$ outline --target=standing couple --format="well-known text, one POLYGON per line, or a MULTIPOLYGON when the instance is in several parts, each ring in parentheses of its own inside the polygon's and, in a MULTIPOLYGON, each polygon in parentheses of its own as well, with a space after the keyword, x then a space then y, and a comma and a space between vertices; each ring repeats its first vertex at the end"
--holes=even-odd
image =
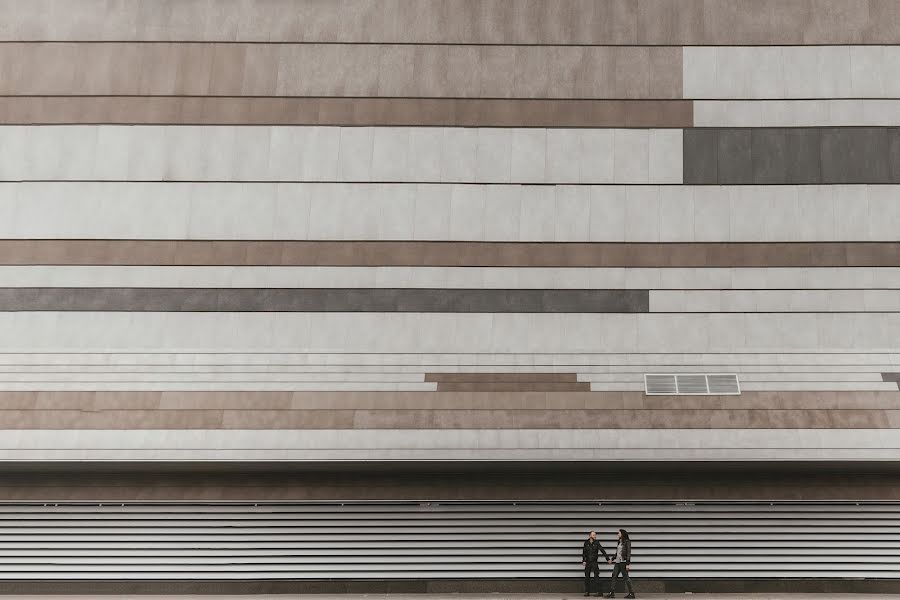
POLYGON ((608 564, 613 564, 612 578, 609 593, 604 597, 614 598, 615 586, 619 573, 624 577, 628 592, 627 598, 635 598, 629 575, 631 556, 631 545, 628 533, 623 529, 619 529, 615 558, 611 560, 596 537, 596 532, 590 531, 588 539, 583 543, 582 558, 582 563, 584 567, 585 583, 585 591, 584 596, 589 596, 591 592, 591 572, 595 577, 598 598, 601 594, 599 575, 599 555, 601 554, 608 564))

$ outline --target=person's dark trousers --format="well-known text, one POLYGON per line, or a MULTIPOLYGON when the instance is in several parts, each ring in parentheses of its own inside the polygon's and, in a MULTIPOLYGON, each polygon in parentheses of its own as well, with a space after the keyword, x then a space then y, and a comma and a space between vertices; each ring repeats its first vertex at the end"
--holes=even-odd
POLYGON ((598 562, 587 562, 584 567, 584 590, 586 594, 591 592, 591 573, 593 573, 596 586, 596 592, 600 593, 600 571, 598 562))
POLYGON ((610 592, 614 594, 616 586, 616 581, 619 574, 623 576, 629 594, 634 594, 629 574, 626 568, 626 563, 615 563, 613 567, 612 576, 610 586, 610 592))

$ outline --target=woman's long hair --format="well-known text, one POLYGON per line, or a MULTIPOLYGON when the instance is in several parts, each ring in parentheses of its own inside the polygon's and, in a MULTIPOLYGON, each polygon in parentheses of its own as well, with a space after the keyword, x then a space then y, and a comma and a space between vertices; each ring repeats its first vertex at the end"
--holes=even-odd
POLYGON ((624 541, 630 540, 628 532, 624 529, 620 529, 618 530, 622 535, 623 542, 624 541))

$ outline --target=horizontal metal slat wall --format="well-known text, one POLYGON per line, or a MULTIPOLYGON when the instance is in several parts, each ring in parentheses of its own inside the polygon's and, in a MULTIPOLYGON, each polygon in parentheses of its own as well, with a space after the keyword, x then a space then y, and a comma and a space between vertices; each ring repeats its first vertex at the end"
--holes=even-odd
POLYGON ((900 504, 839 502, 802 503, 718 502, 572 502, 486 503, 444 502, 342 503, 261 503, 0 504, 0 580, 127 580, 300 579, 559 578, 580 576, 580 546, 588 530, 597 530, 608 552, 614 548, 614 531, 622 526, 633 534, 633 576, 658 578, 773 577, 835 578, 857 577, 900 578, 900 504))

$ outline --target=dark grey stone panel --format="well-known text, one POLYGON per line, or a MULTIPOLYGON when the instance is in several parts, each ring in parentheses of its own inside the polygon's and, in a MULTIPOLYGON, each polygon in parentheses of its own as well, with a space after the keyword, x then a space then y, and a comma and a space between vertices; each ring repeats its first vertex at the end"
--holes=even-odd
POLYGON ((717 128, 684 130, 684 184, 864 184, 900 183, 900 127, 829 127, 825 128, 717 128))
POLYGON ((719 131, 717 152, 718 178, 722 183, 737 184, 751 183, 753 177, 752 168, 752 129, 731 129, 719 131))
POLYGON ((401 289, 397 288, 271 289, 161 288, 0 288, 0 311, 81 311, 244 312, 445 312, 478 313, 530 312, 537 313, 636 313, 649 311, 649 290, 545 290, 471 289, 401 289))
POLYGON ((719 178, 717 162, 718 158, 719 129, 685 129, 683 133, 683 184, 700 184, 718 182, 719 178))
POLYGON ((893 183, 900 183, 900 128, 895 127, 888 129, 888 141, 889 145, 888 154, 888 158, 890 174, 890 181, 893 183))
POLYGON ((786 130, 787 158, 787 179, 791 181, 821 181, 821 130, 817 128, 794 128, 786 130))
POLYGON ((861 128, 831 128, 823 129, 821 150, 822 162, 822 183, 890 183, 890 170, 888 164, 888 132, 890 128, 882 127, 863 127, 861 128))
MULTIPOLYGON (((755 129, 752 133, 752 179, 742 183, 765 184, 776 184, 788 181, 788 164, 787 131, 783 129, 755 129)), ((732 157, 724 157, 720 160, 732 160, 732 157)))

